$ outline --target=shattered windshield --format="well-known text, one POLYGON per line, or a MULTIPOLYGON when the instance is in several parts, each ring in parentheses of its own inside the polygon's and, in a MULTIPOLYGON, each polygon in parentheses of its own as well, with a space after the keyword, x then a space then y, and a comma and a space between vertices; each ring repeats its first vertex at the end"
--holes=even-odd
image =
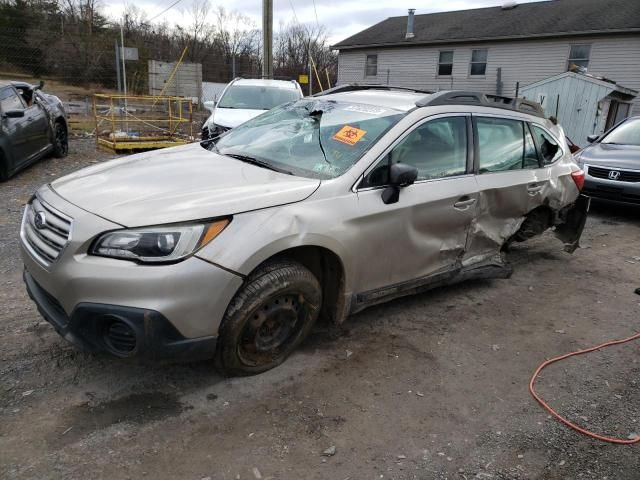
POLYGON ((358 161, 362 156, 386 131, 403 117, 406 113, 394 109, 362 104, 312 99, 305 99, 297 102, 284 105, 259 116, 230 131, 209 147, 221 154, 251 161, 265 167, 301 176, 324 179, 339 177, 358 161))

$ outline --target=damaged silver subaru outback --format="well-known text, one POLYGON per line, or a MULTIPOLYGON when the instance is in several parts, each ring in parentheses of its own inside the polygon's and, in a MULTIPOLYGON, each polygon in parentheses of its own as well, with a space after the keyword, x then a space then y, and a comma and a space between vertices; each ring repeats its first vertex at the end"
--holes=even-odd
POLYGON ((255 374, 279 365, 305 339, 318 317, 342 323, 349 314, 389 299, 474 277, 507 277, 511 271, 504 255, 505 247, 553 228, 569 253, 577 248, 590 202, 579 193, 585 177, 570 155, 562 128, 542 116, 539 106, 525 101, 455 91, 432 93, 390 87, 347 85, 270 110, 217 138, 185 146, 123 158, 87 168, 41 187, 26 206, 21 232, 25 284, 40 312, 64 338, 90 351, 105 351, 120 357, 215 358, 216 367, 226 375, 255 374))

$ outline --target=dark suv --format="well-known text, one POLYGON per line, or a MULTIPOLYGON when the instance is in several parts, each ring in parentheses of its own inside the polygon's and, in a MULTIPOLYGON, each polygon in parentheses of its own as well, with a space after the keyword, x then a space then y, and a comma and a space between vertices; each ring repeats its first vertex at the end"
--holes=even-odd
POLYGON ((0 181, 5 180, 21 169, 47 155, 52 154, 56 157, 65 157, 68 152, 68 129, 63 105, 58 97, 42 92, 43 83, 37 86, 22 82, 0 81, 0 181))

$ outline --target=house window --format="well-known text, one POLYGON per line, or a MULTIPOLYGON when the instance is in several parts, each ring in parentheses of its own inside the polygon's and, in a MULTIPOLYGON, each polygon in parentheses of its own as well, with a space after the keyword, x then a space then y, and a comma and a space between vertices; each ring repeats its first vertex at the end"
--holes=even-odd
POLYGON ((448 76, 452 75, 453 58, 454 52, 452 51, 439 51, 438 76, 448 76))
POLYGON ((470 75, 480 76, 484 76, 486 72, 487 56, 487 49, 476 49, 472 51, 470 71, 470 75))
POLYGON ((375 76, 377 75, 377 71, 378 55, 376 54, 370 54, 366 56, 365 76, 375 76))
POLYGON ((580 67, 588 68, 591 46, 589 45, 571 45, 570 50, 568 61, 567 69, 571 70, 573 65, 580 67))

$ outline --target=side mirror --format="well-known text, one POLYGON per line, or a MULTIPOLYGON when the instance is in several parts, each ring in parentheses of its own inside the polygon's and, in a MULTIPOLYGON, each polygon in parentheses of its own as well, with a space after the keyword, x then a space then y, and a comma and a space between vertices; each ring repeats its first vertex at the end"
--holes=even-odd
POLYGON ((418 171, 416 167, 407 164, 397 163, 393 163, 389 168, 389 186, 383 190, 382 199, 385 204, 390 204, 398 202, 399 198, 400 188, 408 186, 414 183, 418 176, 418 171))
POLYGON ((35 90, 42 90, 44 88, 45 84, 46 83, 42 80, 40 80, 38 86, 35 87, 35 90))
POLYGON ((25 113, 23 110, 11 110, 4 112, 3 117, 8 118, 19 118, 24 117, 25 113))
POLYGON ((413 184, 417 178, 418 174, 418 171, 416 167, 411 165, 400 163, 395 163, 390 166, 390 170, 389 174, 391 184, 396 186, 403 187, 413 184))
POLYGON ((216 103, 215 101, 205 101, 204 104, 203 104, 205 108, 212 112, 215 109, 216 103))
POLYGON ((599 137, 599 135, 597 135, 593 134, 595 135, 590 135, 587 137, 587 141, 590 143, 592 143, 596 141, 599 137))

